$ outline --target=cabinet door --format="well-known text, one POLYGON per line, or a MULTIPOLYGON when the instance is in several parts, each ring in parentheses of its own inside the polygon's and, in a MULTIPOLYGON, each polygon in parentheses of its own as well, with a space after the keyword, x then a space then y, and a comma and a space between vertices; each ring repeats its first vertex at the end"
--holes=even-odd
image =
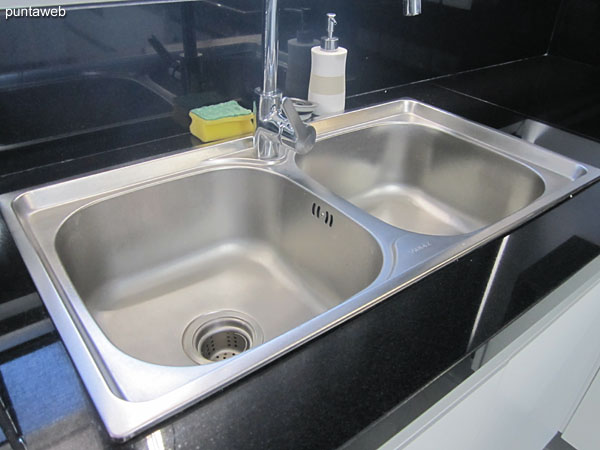
MULTIPOLYGON (((469 450, 542 449, 567 422, 597 368, 600 350, 600 284, 595 284, 559 315, 528 340, 520 343, 489 377, 474 384, 464 396, 456 401, 431 424, 408 443, 399 446, 413 450, 428 450, 442 448, 446 450, 469 450)), ((597 444, 590 448, 599 449, 597 444)))
POLYGON ((600 449, 600 430, 598 427, 600 423, 600 372, 597 372, 595 378, 564 432, 562 438, 570 444, 579 450, 595 450, 600 449))

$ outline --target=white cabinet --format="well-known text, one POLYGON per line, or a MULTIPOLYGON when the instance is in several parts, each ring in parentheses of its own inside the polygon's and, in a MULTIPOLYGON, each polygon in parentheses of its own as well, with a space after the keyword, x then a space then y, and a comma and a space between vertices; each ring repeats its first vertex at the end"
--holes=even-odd
MULTIPOLYGON (((579 450, 595 450, 600 449, 600 371, 596 376, 590 387, 565 430, 562 436, 563 439, 579 450)), ((600 346, 600 341, 595 344, 600 346)))
POLYGON ((557 432, 563 431, 597 370, 600 360, 600 257, 585 267, 538 305, 538 309, 551 307, 542 318, 531 324, 521 334, 464 382, 387 443, 382 448, 404 448, 412 450, 468 450, 543 449, 557 432))

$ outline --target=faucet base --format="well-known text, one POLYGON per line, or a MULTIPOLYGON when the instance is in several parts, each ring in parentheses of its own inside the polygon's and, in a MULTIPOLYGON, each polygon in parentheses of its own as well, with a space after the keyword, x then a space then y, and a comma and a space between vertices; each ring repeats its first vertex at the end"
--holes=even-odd
POLYGON ((279 89, 272 92, 264 92, 260 87, 256 87, 254 91, 257 104, 257 117, 262 120, 268 118, 274 111, 278 111, 280 110, 283 97, 282 93, 279 89))
POLYGON ((257 86, 255 92, 257 99, 257 127, 254 139, 254 145, 257 150, 258 158, 264 160, 277 160, 281 159, 285 156, 285 152, 281 147, 279 140, 279 131, 275 131, 268 125, 281 109, 282 99, 282 93, 278 90, 266 93, 257 86))
POLYGON ((262 160, 273 161, 279 160, 284 158, 286 153, 282 146, 278 140, 278 134, 261 128, 257 128, 257 131, 254 136, 253 143, 257 151, 257 157, 262 160))

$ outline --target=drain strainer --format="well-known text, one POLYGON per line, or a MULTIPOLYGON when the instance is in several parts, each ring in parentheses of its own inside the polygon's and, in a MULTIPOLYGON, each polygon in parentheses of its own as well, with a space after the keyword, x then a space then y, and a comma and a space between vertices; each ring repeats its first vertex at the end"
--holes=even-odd
POLYGON ((200 364, 204 364, 222 361, 233 357, 254 346, 261 344, 263 340, 263 334, 257 322, 252 318, 240 312, 226 310, 203 315, 193 320, 186 328, 183 334, 183 347, 186 354, 194 361, 200 364))

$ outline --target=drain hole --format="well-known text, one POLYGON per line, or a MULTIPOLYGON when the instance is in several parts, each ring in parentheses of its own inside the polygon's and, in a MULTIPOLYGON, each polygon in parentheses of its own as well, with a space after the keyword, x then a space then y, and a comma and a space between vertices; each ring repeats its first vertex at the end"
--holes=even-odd
POLYGON ((194 361, 201 364, 223 361, 234 357, 256 345, 260 345, 263 341, 263 334, 258 323, 252 318, 238 311, 224 310, 197 317, 187 326, 182 337, 183 351, 194 361))
POLYGON ((242 333, 232 330, 225 330, 216 332, 205 337, 202 342, 200 352, 203 357, 212 361, 218 361, 233 357, 246 350, 249 348, 249 343, 246 337, 242 333))

